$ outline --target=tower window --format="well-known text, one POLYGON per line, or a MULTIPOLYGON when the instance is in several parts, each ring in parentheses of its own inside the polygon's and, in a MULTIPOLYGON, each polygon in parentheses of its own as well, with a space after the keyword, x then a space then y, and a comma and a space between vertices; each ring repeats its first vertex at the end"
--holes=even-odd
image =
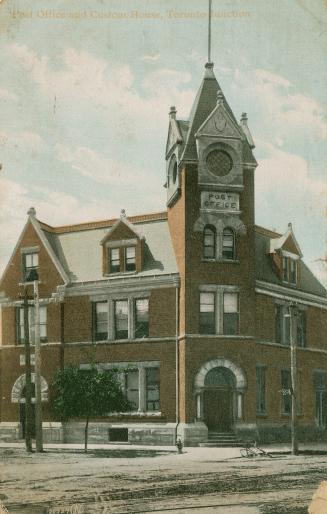
POLYGON ((215 294, 210 292, 206 293, 200 293, 200 333, 205 334, 213 334, 216 332, 215 327, 215 294))
POLYGON ((223 333, 227 335, 234 335, 238 333, 239 322, 238 301, 238 293, 224 293, 223 298, 223 333))
POLYGON ((207 259, 214 259, 216 254, 215 247, 216 249, 216 235, 215 230, 212 226, 208 226, 204 229, 203 250, 204 258, 207 259))
POLYGON ((223 230, 222 251, 222 256, 224 259, 228 259, 233 260, 235 256, 234 253, 235 253, 234 234, 233 230, 229 229, 230 228, 226 228, 223 230))
POLYGON ((224 176, 228 174, 231 170, 233 166, 233 162, 230 156, 227 152, 220 150, 212 150, 209 154, 206 160, 207 166, 209 171, 213 174, 217 176, 224 176))

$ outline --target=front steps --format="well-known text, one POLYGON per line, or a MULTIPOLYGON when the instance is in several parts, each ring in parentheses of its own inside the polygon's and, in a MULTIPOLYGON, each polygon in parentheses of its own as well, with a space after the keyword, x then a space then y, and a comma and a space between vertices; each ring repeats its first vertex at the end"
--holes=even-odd
POLYGON ((208 441, 199 444, 200 447, 243 447, 245 442, 241 440, 232 432, 208 432, 208 441))

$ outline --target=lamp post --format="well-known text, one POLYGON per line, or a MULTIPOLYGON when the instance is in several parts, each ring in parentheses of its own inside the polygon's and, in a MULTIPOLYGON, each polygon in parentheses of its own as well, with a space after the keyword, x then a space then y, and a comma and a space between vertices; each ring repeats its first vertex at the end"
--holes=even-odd
POLYGON ((32 404, 31 400, 32 396, 31 365, 30 349, 29 330, 29 309, 27 288, 25 288, 23 296, 23 306, 24 328, 24 338, 25 360, 25 435, 25 443, 27 452, 32 452, 32 404))
POLYGON ((298 455, 297 421, 297 394, 298 390, 297 385, 297 351, 296 353, 297 345, 297 308, 296 304, 292 303, 289 307, 290 329, 290 338, 291 360, 291 447, 292 455, 298 455))
POLYGON ((41 355, 40 332, 40 317, 39 294, 39 284, 38 280, 34 280, 33 284, 34 286, 34 306, 35 336, 35 419, 36 441, 36 452, 43 452, 43 444, 42 421, 42 408, 41 385, 41 355))

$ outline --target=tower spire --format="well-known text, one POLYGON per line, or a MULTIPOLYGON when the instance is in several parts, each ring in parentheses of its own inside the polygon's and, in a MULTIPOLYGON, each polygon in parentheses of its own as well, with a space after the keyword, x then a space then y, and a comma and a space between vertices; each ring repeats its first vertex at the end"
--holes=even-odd
POLYGON ((209 0, 209 4, 208 9, 209 10, 208 15, 208 63, 211 63, 211 18, 212 4, 212 0, 209 0))

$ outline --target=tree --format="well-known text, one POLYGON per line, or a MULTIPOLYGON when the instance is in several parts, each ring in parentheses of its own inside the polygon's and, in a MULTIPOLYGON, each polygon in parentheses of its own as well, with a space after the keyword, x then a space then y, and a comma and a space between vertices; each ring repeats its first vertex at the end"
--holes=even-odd
POLYGON ((90 419, 96 417, 104 416, 114 412, 123 412, 130 409, 130 404, 126 398, 121 386, 118 375, 118 370, 98 370, 94 365, 91 369, 85 370, 81 369, 76 366, 71 366, 57 370, 52 384, 54 393, 51 402, 53 412, 64 421, 73 418, 85 418, 85 434, 84 449, 87 453, 88 435, 88 427, 90 419))

